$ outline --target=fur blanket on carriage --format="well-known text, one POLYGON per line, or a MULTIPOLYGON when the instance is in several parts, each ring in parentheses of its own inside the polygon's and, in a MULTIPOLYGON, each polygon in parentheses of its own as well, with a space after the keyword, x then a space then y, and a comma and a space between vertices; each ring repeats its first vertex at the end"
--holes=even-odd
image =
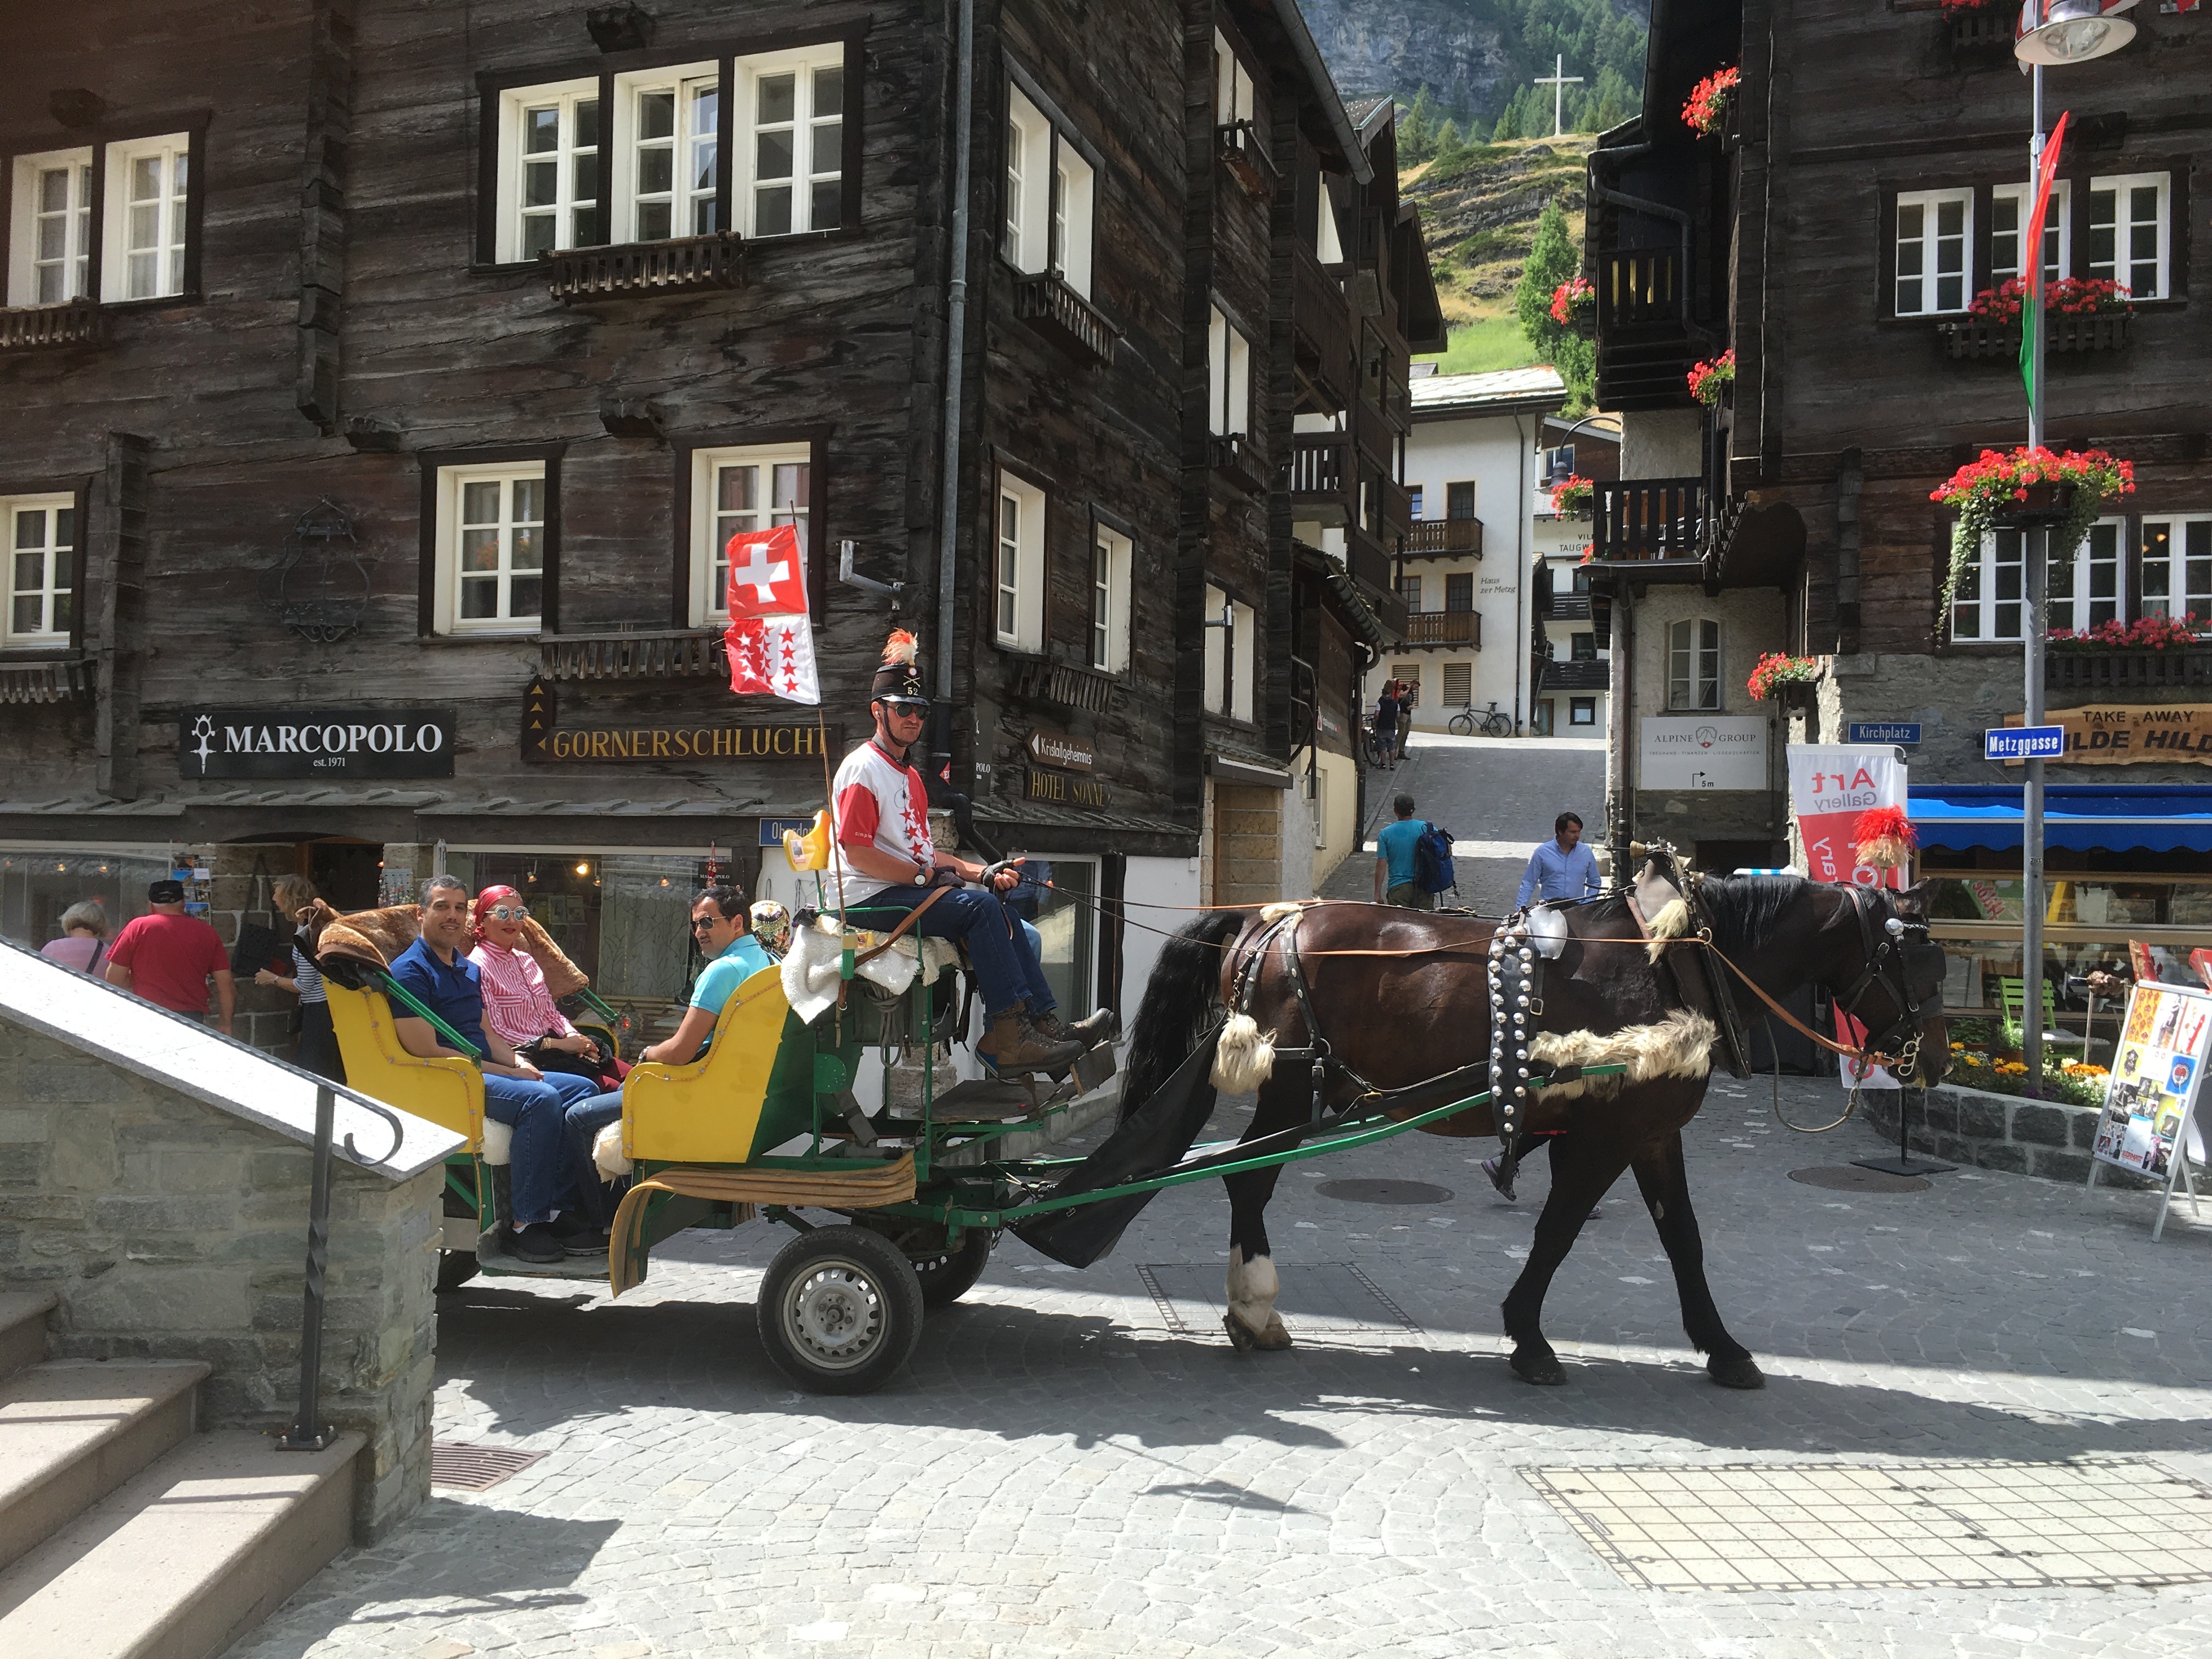
MULTIPOLYGON (((373 984, 376 971, 386 969, 421 936, 420 907, 410 904, 341 915, 319 900, 309 925, 315 936, 316 964, 325 977, 349 988, 362 989, 373 984)), ((523 947, 541 967, 550 994, 557 1000, 588 987, 591 979, 561 951, 534 916, 523 921, 523 947)))

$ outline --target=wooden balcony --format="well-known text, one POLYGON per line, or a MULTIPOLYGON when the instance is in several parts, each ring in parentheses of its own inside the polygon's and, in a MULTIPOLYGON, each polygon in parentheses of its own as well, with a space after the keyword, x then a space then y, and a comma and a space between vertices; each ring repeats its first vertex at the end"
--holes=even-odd
POLYGON ((1591 615, 1590 597, 1586 592, 1553 595, 1539 602, 1536 611, 1540 620, 1547 622, 1566 622, 1589 620, 1591 615))
POLYGON ((734 233, 719 232, 705 235, 615 246, 568 249, 542 254, 551 297, 566 304, 635 296, 734 289, 745 286, 744 239, 734 233))
POLYGON ((1300 240, 1294 257, 1293 313, 1293 349, 1299 365, 1316 378, 1340 410, 1352 398, 1357 381, 1353 326, 1349 301, 1340 280, 1322 265, 1315 252, 1300 240))
POLYGON ((73 654, 15 662, 0 661, 0 704, 46 703, 81 700, 91 696, 97 685, 97 665, 86 656, 73 654))
POLYGON ((1100 312, 1056 274, 1046 272, 1018 277, 1015 286, 1015 313, 1082 364, 1104 366, 1111 364, 1120 336, 1100 312))
POLYGON ((1446 611, 1409 613, 1406 620, 1405 643, 1410 647, 1481 649, 1480 625, 1481 615, 1478 611, 1446 611))
POLYGON ((58 305, 0 308, 0 352, 105 344, 108 337, 106 316, 101 307, 88 299, 58 305))
POLYGON ((1704 481, 1690 478, 1599 481, 1595 487, 1593 541, 1595 559, 1601 562, 1698 562, 1703 556, 1705 537, 1704 481))
POLYGON ((2018 7, 1996 5, 1973 11, 1957 13, 1946 21, 1953 52, 1968 62, 2011 63, 2018 7))
POLYGON ((1674 247, 1607 250, 1597 255, 1597 395, 1603 408, 1636 410, 1689 405, 1685 376, 1695 356, 1688 329, 1686 280, 1679 251, 1674 247))
POLYGON ((1408 525, 1404 552, 1408 556, 1449 556, 1478 558, 1483 557, 1484 525, 1478 518, 1414 520, 1408 525))
POLYGON ((1246 118, 1215 127, 1217 156, 1245 191, 1256 199, 1265 200, 1273 195, 1280 178, 1268 154, 1265 139, 1254 122, 1246 118))
POLYGON ((1352 461, 1352 440, 1347 433, 1292 434, 1285 480, 1292 501, 1293 517, 1330 526, 1344 526, 1353 517, 1352 486, 1355 477, 1352 461))
POLYGON ((623 633, 561 635, 540 638, 541 670, 546 679, 557 680, 657 679, 726 677, 722 636, 718 632, 665 630, 623 633))
POLYGON ((1269 483, 1267 472, 1252 438, 1243 433, 1212 436, 1209 441, 1209 458, 1212 469, 1237 488, 1249 495, 1265 494, 1269 483))
POLYGON ((2046 685, 2049 690, 2093 693, 2212 685, 2212 648, 2166 651, 2090 650, 2051 647, 2045 657, 2046 685))
MULTIPOLYGON (((2047 316, 2046 350, 2054 354, 2123 350, 2131 343, 2131 312, 2094 314, 2047 316)), ((1969 318, 1938 325, 1948 356, 1954 360, 1994 359, 2016 362, 2021 348, 2022 327, 1979 318, 1969 318)))
POLYGON ((1603 692, 1610 688, 1610 663, 1604 660, 1554 660, 1544 664, 1538 690, 1543 692, 1603 692))
POLYGON ((1377 593, 1396 599, 1395 562, 1392 550, 1359 526, 1355 524, 1346 526, 1344 559, 1347 570, 1368 588, 1377 593))
POLYGON ((1413 521, 1410 494, 1405 487, 1385 475, 1378 480, 1380 522, 1375 528, 1387 545, 1395 549, 1401 547, 1413 521))

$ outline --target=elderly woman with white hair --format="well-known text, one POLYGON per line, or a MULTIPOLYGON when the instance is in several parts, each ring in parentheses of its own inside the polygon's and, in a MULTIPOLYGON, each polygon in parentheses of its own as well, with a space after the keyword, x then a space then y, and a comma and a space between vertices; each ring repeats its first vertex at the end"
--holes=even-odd
POLYGON ((64 933, 41 947, 40 955, 78 972, 94 975, 107 948, 107 919, 102 905, 88 899, 70 906, 59 919, 64 933))

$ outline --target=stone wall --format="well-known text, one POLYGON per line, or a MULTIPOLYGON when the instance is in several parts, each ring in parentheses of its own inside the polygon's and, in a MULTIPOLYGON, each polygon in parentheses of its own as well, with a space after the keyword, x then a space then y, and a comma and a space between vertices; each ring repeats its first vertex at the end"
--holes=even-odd
MULTIPOLYGON (((210 1364, 205 1426, 254 1428, 285 1425, 295 1415, 312 1152, 294 1140, 0 1017, 0 1289, 54 1291, 61 1300, 49 1323, 56 1358, 198 1359, 210 1364)), ((334 1159, 322 1384, 323 1417, 369 1437, 357 1484, 356 1534, 365 1540, 384 1534, 428 1497, 434 1319, 433 1285, 443 1176, 441 1164, 398 1182, 334 1159)))
MULTIPOLYGON (((1925 1114, 1917 1096, 1907 1109, 1909 1143, 1914 1150, 1955 1163, 2077 1183, 2086 1182, 2100 1109, 2063 1102, 2032 1101, 1972 1089, 1940 1085, 1927 1092, 1925 1114)), ((1902 1090, 1869 1090, 1861 1095, 1863 1115, 1893 1142, 1902 1090)), ((2146 1188, 2158 1183, 2108 1164, 2098 1176, 2100 1184, 2146 1188)))
MULTIPOLYGON (((1283 897, 1286 791, 1273 787, 1226 783, 1217 780, 1212 783, 1213 904, 1265 903, 1283 897)), ((1302 826, 1310 849, 1310 820, 1302 826)))

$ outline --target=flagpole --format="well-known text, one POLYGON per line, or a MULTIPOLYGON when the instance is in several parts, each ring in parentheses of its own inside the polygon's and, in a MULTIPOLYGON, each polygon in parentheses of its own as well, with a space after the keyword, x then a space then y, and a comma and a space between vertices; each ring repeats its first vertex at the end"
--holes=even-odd
MULTIPOLYGON (((2023 788, 2023 930, 2022 1001, 2023 1055, 2031 1096, 2039 1097, 2043 1085, 2044 890, 2044 761, 2029 758, 2023 788)), ((2039 726, 2045 721, 2045 595, 2054 525, 2047 523, 2023 529, 2023 538, 2033 538, 2035 547, 2023 547, 2025 571, 2025 726, 2039 726)), ((2043 231, 2038 224, 2033 249, 2022 246, 2021 258, 2030 277, 2022 313, 2023 326, 2028 330, 2028 447, 2035 450, 2044 444, 2043 400, 2046 330, 2045 325, 2043 231)), ((2033 127, 2030 149, 2032 191, 2040 182, 2045 145, 2044 67, 2039 63, 2033 67, 2033 127)), ((2029 227, 2022 224, 2023 242, 2029 227)))

